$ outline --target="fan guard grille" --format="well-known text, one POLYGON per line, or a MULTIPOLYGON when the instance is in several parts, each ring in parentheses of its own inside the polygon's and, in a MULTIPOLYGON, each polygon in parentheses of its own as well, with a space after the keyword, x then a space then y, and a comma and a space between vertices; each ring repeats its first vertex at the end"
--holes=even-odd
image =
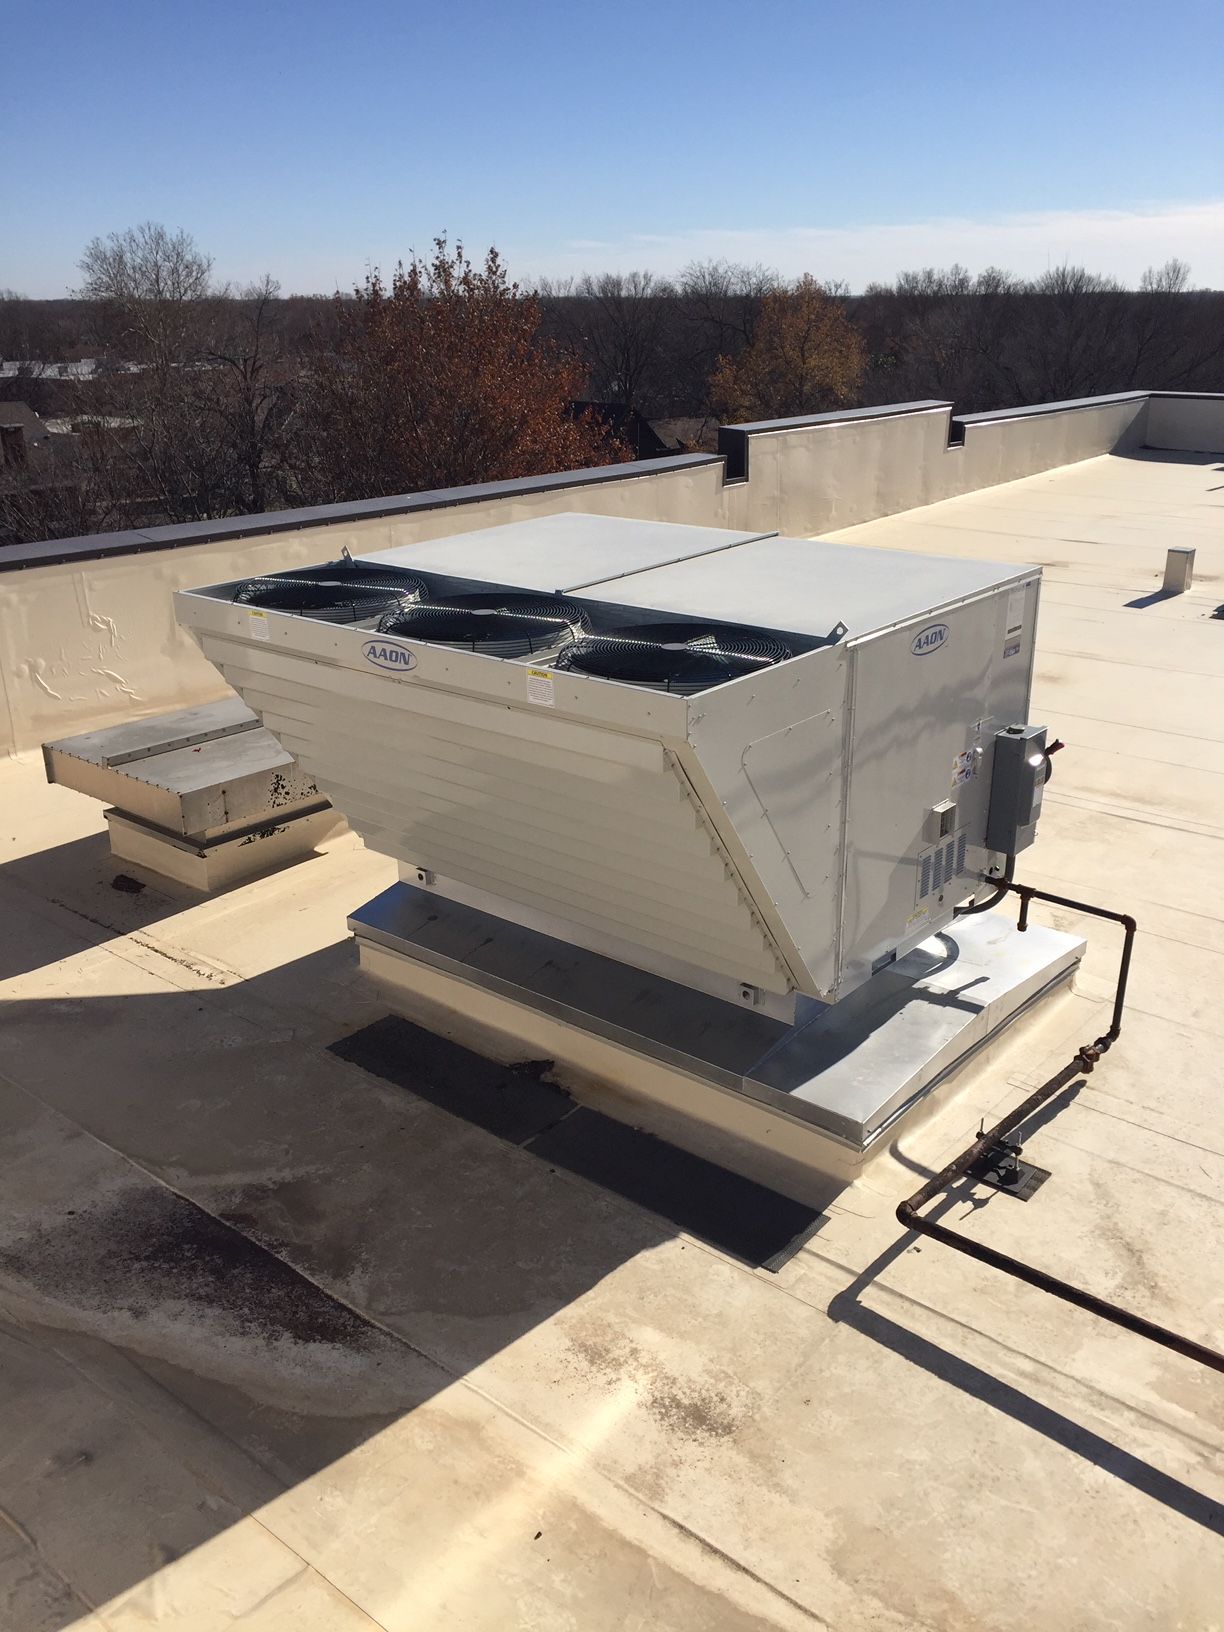
POLYGON ((688 696, 789 659, 794 654, 785 643, 765 630, 730 625, 707 626, 691 623, 656 623, 614 629, 581 639, 558 657, 556 668, 688 696))
POLYGON ((331 623, 350 623, 372 618, 386 611, 390 602, 415 604, 427 594, 423 581, 411 574, 363 566, 345 561, 290 576, 251 579, 240 585, 232 597, 235 603, 270 610, 283 611, 331 623))
POLYGON ((516 657, 569 644, 586 633, 589 627, 584 609, 578 603, 564 599, 486 591, 450 596, 445 602, 390 607, 379 622, 379 632, 465 648, 475 652, 504 657, 516 657))

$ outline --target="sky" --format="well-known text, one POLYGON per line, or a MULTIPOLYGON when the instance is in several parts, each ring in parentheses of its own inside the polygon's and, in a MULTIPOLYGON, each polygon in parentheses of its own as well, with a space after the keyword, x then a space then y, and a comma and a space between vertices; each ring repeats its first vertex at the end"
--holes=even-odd
POLYGON ((0 285, 33 296, 60 296, 76 284, 79 254, 90 239, 150 219, 191 233, 224 279, 240 285, 271 271, 287 294, 345 289, 448 233, 475 254, 495 243, 519 280, 642 267, 672 275, 693 259, 725 258, 862 286, 921 265, 999 266, 1027 275, 1067 261, 1134 281, 1146 266, 1182 257, 1196 286, 1224 287, 1224 77, 1219 0, 836 0, 604 0, 327 0, 0 0, 5 85, 0 104, 0 285))

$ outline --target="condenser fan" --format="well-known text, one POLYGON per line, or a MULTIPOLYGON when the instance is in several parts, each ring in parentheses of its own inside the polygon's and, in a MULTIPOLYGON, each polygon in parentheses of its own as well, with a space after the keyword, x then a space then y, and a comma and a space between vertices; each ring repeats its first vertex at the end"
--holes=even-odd
POLYGON ((509 659, 569 644, 584 634, 589 626, 582 606, 558 596, 550 598, 535 595, 488 591, 449 595, 445 601, 391 607, 380 620, 379 632, 459 647, 509 659))
POLYGON ((233 595, 234 602, 255 608, 285 612, 332 623, 353 623, 378 616, 392 604, 413 604, 426 594, 425 586, 417 576, 391 568, 365 567, 359 562, 340 561, 292 575, 252 579, 240 585, 233 595))
POLYGON ((793 656, 791 650, 771 633, 754 628, 729 625, 707 626, 691 623, 654 623, 607 630, 580 640, 560 655, 554 667, 623 683, 689 695, 763 669, 793 656))

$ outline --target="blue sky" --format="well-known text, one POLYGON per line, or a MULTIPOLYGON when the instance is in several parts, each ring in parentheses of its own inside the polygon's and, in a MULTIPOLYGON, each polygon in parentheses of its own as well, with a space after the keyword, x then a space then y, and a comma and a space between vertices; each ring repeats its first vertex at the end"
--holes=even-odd
POLYGON ((921 264, 1003 265, 1027 273, 1069 259, 1129 277, 1175 253, 1190 261, 1194 283, 1224 286, 1224 77, 1219 0, 1060 0, 848 0, 663 0, 597 5, 577 0, 440 0, 434 4, 322 0, 0 0, 6 72, 0 119, 6 157, 0 188, 0 284, 35 296, 63 293, 88 238, 150 218, 189 230, 214 257, 219 276, 241 282, 271 270, 289 293, 347 286, 446 231, 475 250, 495 241, 519 278, 640 265, 671 273, 693 258, 721 255, 863 284, 921 264))

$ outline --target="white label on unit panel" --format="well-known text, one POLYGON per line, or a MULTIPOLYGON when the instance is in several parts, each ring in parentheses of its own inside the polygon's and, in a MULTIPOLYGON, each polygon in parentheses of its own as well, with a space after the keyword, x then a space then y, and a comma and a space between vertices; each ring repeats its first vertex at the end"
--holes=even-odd
POLYGON ((528 668, 527 673, 527 702, 545 706, 555 706, 554 680, 552 674, 544 670, 528 668))
POLYGON ((1023 627, 1027 586, 1022 585, 1014 588, 1008 593, 1006 611, 1006 633, 1009 637, 1019 633, 1023 627))
POLYGON ((956 756, 953 767, 952 786, 958 786, 972 779, 976 773, 976 751, 972 748, 964 751, 956 756))
POLYGON ((270 640, 270 632, 267 614, 261 611, 250 611, 249 616, 249 634, 255 639, 266 641, 270 640))

